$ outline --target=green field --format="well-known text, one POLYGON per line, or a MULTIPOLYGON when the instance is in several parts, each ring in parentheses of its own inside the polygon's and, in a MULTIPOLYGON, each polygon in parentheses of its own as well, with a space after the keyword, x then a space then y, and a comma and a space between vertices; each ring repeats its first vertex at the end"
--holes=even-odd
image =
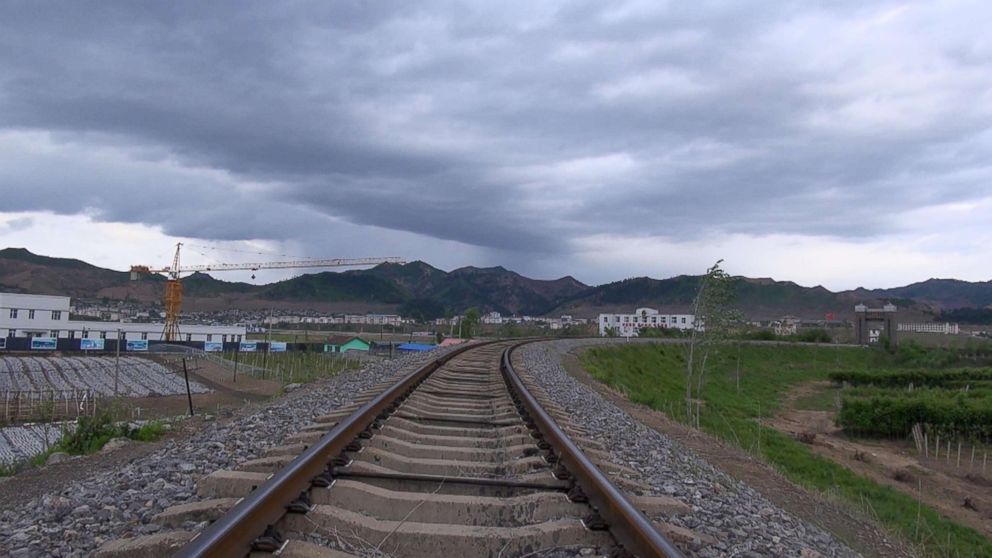
MULTIPOLYGON (((813 454, 807 446, 776 430, 759 424, 760 419, 775 414, 780 408, 782 398, 792 384, 814 380, 827 381, 831 372, 863 372, 877 370, 917 369, 933 360, 943 365, 957 365, 957 355, 935 354, 910 347, 892 355, 879 350, 832 346, 730 344, 709 355, 700 395, 699 425, 703 430, 730 441, 770 462, 796 483, 817 491, 839 496, 904 537, 928 556, 955 557, 992 556, 992 542, 976 531, 950 521, 907 495, 854 473, 841 465, 813 454)), ((582 363, 595 378, 627 394, 630 399, 662 411, 675 419, 686 422, 686 347, 675 345, 628 345, 621 347, 592 347, 582 354, 582 363)), ((823 407, 834 404, 835 389, 830 395, 807 400, 806 405, 823 407)))

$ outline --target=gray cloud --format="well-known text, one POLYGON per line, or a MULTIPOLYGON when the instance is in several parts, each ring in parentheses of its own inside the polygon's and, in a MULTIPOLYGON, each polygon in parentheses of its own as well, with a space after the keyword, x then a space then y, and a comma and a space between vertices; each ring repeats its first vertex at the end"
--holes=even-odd
POLYGON ((509 260, 568 252, 582 235, 633 234, 691 240, 718 233, 826 235, 865 239, 894 229, 889 216, 949 202, 992 196, 988 158, 992 151, 992 51, 979 24, 984 4, 829 3, 819 7, 767 1, 759 11, 746 4, 696 4, 567 2, 485 5, 340 2, 286 5, 198 3, 141 4, 122 2, 94 6, 9 4, 0 10, 0 132, 50 132, 49 140, 72 146, 67 153, 10 157, 0 175, 6 210, 88 211, 98 218, 161 225, 170 234, 220 239, 261 238, 292 240, 306 231, 338 231, 343 221, 480 247, 509 260), (86 145, 124 155, 111 163, 85 150, 86 145))

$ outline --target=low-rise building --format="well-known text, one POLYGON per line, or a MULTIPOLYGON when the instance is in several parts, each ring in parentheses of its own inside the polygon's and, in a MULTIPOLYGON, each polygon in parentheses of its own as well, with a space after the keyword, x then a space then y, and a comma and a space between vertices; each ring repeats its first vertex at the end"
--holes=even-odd
POLYGON ((483 324, 492 325, 501 325, 503 322, 503 318, 500 312, 494 312, 490 312, 481 317, 481 321, 483 324))
POLYGON ((959 325, 956 323, 922 322, 924 323, 898 323, 897 327, 897 331, 947 334, 956 335, 960 333, 959 325))
POLYGON ((602 337, 608 335, 611 331, 616 335, 624 337, 638 336, 640 328, 672 328, 682 330, 689 330, 696 327, 694 314, 662 314, 657 309, 649 308, 639 308, 632 314, 600 314, 598 319, 599 333, 602 337))
MULTIPOLYGON (((163 340, 164 323, 148 323, 69 320, 70 298, 61 296, 35 295, 12 293, 0 293, 0 337, 34 337, 80 339, 115 339, 118 335, 124 340, 163 340)), ((204 341, 237 342, 244 338, 246 328, 239 326, 219 326, 188 324, 180 324, 180 341, 204 341)))
POLYGON ((801 321, 798 317, 792 316, 786 316, 777 321, 772 321, 770 325, 777 336, 783 336, 796 335, 801 321))
POLYGON ((353 336, 348 336, 336 335, 328 337, 327 341, 324 346, 324 352, 343 353, 347 353, 351 351, 368 352, 371 347, 371 343, 359 337, 353 336))

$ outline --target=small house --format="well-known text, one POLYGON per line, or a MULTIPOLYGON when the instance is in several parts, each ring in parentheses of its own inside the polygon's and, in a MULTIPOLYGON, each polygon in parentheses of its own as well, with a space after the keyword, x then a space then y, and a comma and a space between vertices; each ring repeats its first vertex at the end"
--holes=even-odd
POLYGON ((338 336, 329 336, 324 346, 324 352, 343 353, 350 351, 359 351, 367 353, 370 349, 371 345, 368 341, 356 336, 338 336))

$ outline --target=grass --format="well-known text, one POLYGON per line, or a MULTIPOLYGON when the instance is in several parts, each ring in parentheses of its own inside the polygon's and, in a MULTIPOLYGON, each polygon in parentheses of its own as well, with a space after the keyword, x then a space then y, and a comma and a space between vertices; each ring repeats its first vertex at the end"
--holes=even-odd
POLYGON ((838 406, 838 397, 840 393, 840 389, 835 387, 829 387, 811 394, 796 399, 793 406, 798 410, 817 411, 836 411, 838 406))
POLYGON ((105 412, 92 417, 80 417, 73 431, 64 433, 60 440, 44 451, 19 464, 0 466, 0 477, 11 476, 22 470, 43 466, 54 452, 62 452, 72 455, 84 455, 97 452, 109 441, 114 438, 123 438, 143 442, 151 442, 160 438, 166 431, 166 425, 159 421, 150 421, 132 429, 127 422, 115 422, 113 413, 105 412))
MULTIPOLYGON (((779 412, 785 392, 795 383, 813 380, 826 380, 828 372, 838 370, 866 370, 881 366, 918 365, 917 359, 859 348, 776 345, 772 346, 743 345, 740 350, 741 371, 738 390, 737 369, 738 348, 731 346, 709 356, 701 397, 700 427, 711 434, 733 442, 752 453, 761 456, 798 484, 817 491, 839 495, 915 545, 928 556, 953 557, 992 556, 992 542, 976 531, 953 522, 901 492, 878 484, 832 461, 813 454, 807 446, 771 428, 761 425, 761 419, 779 412)), ((650 406, 684 422, 688 419, 685 407, 685 349, 680 346, 646 345, 590 348, 582 357, 586 369, 599 380, 628 394, 631 400, 650 406)), ((823 400, 813 400, 811 404, 824 404, 823 400)))

